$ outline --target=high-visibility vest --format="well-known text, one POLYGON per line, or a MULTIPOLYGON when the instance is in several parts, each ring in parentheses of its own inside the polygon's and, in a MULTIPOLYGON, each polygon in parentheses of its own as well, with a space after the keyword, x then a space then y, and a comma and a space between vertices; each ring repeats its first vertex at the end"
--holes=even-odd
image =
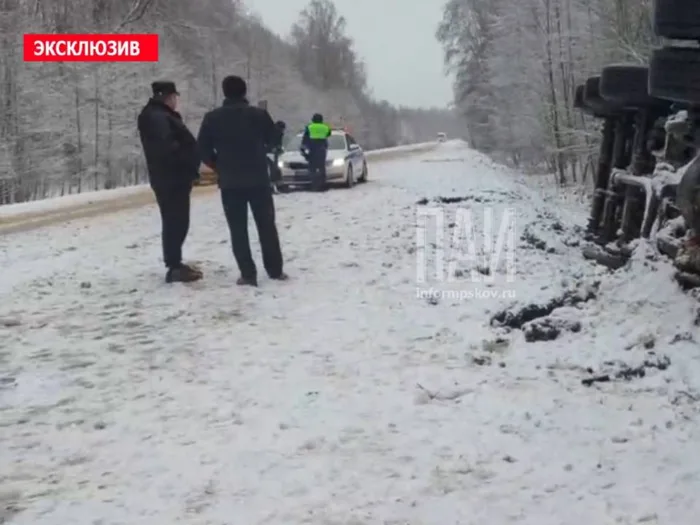
POLYGON ((328 138, 331 134, 331 128, 327 124, 323 123, 310 123, 307 127, 310 140, 324 140, 328 138))

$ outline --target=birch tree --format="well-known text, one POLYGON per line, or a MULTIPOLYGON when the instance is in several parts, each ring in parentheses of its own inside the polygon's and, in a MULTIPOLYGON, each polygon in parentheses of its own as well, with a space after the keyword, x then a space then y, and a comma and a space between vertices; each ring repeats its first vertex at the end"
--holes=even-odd
POLYGON ((572 108, 576 86, 608 64, 614 62, 645 63, 651 49, 656 43, 651 30, 651 0, 450 0, 445 6, 442 20, 436 35, 443 47, 446 65, 454 75, 455 103, 466 119, 474 146, 502 157, 523 168, 556 173, 558 183, 585 182, 595 153, 597 136, 595 125, 572 108))

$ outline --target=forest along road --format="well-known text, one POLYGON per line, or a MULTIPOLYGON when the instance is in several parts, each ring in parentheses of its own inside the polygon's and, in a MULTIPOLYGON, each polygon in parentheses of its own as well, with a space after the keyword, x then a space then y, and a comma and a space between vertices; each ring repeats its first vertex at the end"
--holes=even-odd
POLYGON ((671 267, 650 253, 614 275, 580 258, 578 210, 548 204, 516 175, 457 143, 448 143, 425 155, 383 163, 368 184, 324 194, 294 193, 277 197, 278 220, 291 281, 279 284, 262 278, 260 289, 238 288, 226 227, 217 197, 196 199, 186 255, 202 264, 206 279, 193 285, 164 285, 156 208, 151 207, 0 237, 0 495, 3 518, 14 525, 170 524, 242 524, 401 523, 440 525, 463 523, 589 524, 594 523, 693 523, 700 510, 699 408, 700 374, 697 302, 671 286, 671 267), (471 210, 477 232, 483 231, 484 210, 491 210, 497 225, 505 210, 515 210, 517 241, 514 282, 492 271, 495 283, 471 282, 488 271, 472 261, 456 271, 454 282, 417 283, 416 209, 444 209, 446 226, 461 224, 457 210, 471 210), (514 328, 491 327, 492 316, 514 328), (546 315, 523 326, 523 306, 530 318, 546 315))
MULTIPOLYGON (((136 186, 113 190, 73 195, 60 199, 53 199, 0 207, 0 235, 25 231, 77 219, 84 219, 142 207, 151 204, 155 204, 155 197, 148 186, 136 186)), ((370 170, 374 169, 376 163, 408 157, 434 148, 436 143, 425 143, 365 152, 371 164, 370 170)), ((193 197, 210 195, 217 186, 203 186, 194 188, 193 197)))

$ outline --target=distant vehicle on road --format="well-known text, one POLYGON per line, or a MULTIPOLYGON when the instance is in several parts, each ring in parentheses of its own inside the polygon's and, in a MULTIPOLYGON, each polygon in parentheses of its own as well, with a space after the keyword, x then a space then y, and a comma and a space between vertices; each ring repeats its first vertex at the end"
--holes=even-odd
MULTIPOLYGON (((334 130, 328 140, 329 145, 326 168, 326 179, 329 184, 341 184, 350 189, 357 183, 366 182, 368 175, 368 169, 364 151, 350 134, 343 130, 334 130)), ((308 163, 300 151, 303 132, 291 137, 284 147, 284 151, 279 159, 278 166, 282 174, 282 181, 276 185, 279 191, 284 191, 291 187, 306 187, 312 184, 308 163)))
POLYGON ((447 138, 447 137, 446 133, 442 132, 440 132, 437 134, 437 138, 438 142, 446 142, 447 138))

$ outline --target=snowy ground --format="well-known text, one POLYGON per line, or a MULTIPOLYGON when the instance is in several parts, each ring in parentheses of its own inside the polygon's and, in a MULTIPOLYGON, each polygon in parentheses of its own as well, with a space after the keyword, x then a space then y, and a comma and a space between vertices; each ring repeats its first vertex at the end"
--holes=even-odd
MULTIPOLYGON (((428 155, 373 165, 369 184, 325 194, 295 193, 278 197, 278 216, 291 282, 262 281, 260 290, 240 289, 217 196, 196 200, 187 254, 202 264, 207 278, 194 286, 165 286, 161 269, 157 211, 147 208, 0 238, 0 503, 0 518, 17 525, 201 524, 214 525, 506 524, 695 523, 700 507, 699 429, 700 362, 697 302, 674 290, 667 265, 640 257, 614 276, 582 260, 575 242, 579 211, 543 201, 508 172, 463 147, 450 142, 428 155), (451 282, 448 288, 466 291, 471 299, 417 297, 415 238, 416 201, 450 195, 470 198, 447 209, 468 205, 479 219, 483 207, 517 209, 517 279, 512 283, 451 282), (517 303, 545 302, 573 286, 597 286, 597 298, 553 313, 562 322, 580 321, 580 330, 547 342, 526 342, 519 329, 507 333, 489 326, 490 317, 516 299, 517 303), (667 370, 646 369, 646 377, 582 385, 592 372, 621 369, 661 357, 672 360, 667 370)), ((447 290, 445 283, 426 283, 437 290, 447 290)))

